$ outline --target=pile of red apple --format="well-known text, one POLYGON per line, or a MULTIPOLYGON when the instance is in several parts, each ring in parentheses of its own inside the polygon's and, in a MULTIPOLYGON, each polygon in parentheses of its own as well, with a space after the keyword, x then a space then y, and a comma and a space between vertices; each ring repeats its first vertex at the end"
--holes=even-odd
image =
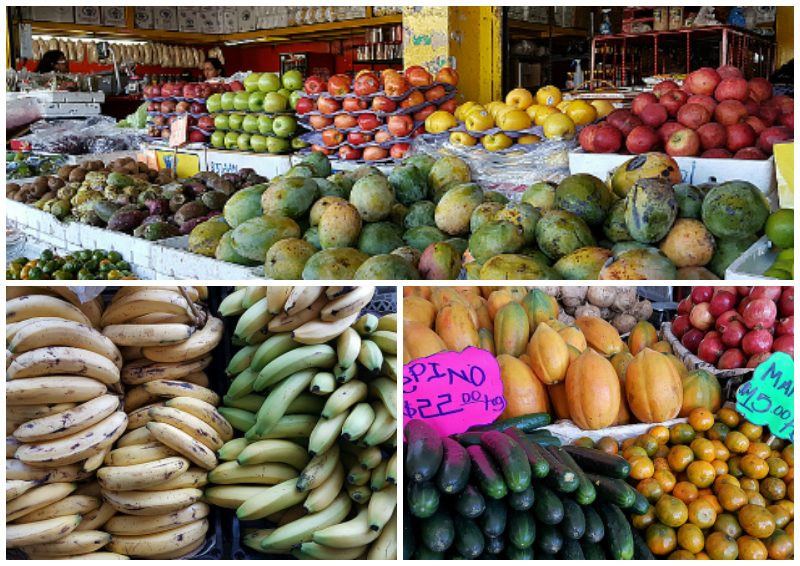
POLYGON ((380 75, 370 72, 362 72, 353 81, 348 75, 338 74, 326 81, 314 75, 305 80, 305 91, 309 96, 297 101, 296 111, 313 130, 322 132, 322 144, 314 143, 311 149, 330 155, 337 153, 341 160, 381 161, 389 158, 402 159, 410 147, 410 141, 425 132, 424 120, 438 109, 455 112, 456 103, 454 99, 443 101, 447 94, 444 84, 457 85, 459 77, 453 69, 443 68, 434 76, 420 66, 412 66, 402 73, 392 70, 383 71, 380 75), (416 112, 402 113, 418 106, 416 112))
POLYGON ((794 318, 794 286, 738 286, 693 286, 691 294, 680 303, 677 310, 678 315, 672 322, 672 332, 687 349, 704 361, 721 369, 754 368, 768 359, 773 352, 783 352, 794 357, 794 318))
POLYGON ((772 153, 774 144, 794 139, 794 100, 786 95, 773 96, 773 86, 764 78, 745 80, 737 67, 725 66, 718 69, 704 68, 691 72, 681 86, 670 80, 659 83, 651 93, 643 93, 634 98, 631 110, 619 109, 608 115, 605 122, 588 126, 581 131, 580 142, 585 151, 595 153, 624 153, 637 154, 662 150, 673 157, 730 158, 736 159, 759 160, 767 159, 772 153))
POLYGON ((151 113, 151 121, 153 125, 148 133, 152 137, 160 137, 166 140, 170 138, 172 125, 174 121, 186 115, 189 128, 188 142, 206 142, 210 139, 206 132, 213 130, 214 120, 208 113, 205 101, 212 94, 226 90, 233 90, 230 85, 207 83, 190 83, 183 81, 173 83, 171 82, 144 87, 143 93, 145 100, 149 102, 147 110, 151 113))

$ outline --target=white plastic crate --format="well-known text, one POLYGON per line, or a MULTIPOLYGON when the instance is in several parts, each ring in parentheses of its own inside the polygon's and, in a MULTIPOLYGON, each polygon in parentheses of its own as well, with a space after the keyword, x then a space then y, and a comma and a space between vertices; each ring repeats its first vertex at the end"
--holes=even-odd
POLYGON ((252 268, 221 261, 194 253, 188 252, 188 236, 180 236, 159 241, 157 246, 153 247, 154 254, 151 259, 150 265, 158 275, 158 279, 239 280, 252 280, 263 279, 263 267, 260 278, 252 268))
POLYGON ((760 281, 779 281, 778 279, 764 276, 763 273, 773 265, 777 258, 779 252, 772 245, 771 241, 765 236, 754 244, 740 257, 736 260, 726 269, 725 280, 760 281))

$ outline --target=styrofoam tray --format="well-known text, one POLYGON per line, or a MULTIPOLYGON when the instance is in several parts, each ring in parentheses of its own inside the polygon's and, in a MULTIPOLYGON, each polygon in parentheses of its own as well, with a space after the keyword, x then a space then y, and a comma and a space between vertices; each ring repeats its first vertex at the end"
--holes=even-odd
POLYGON ((754 244, 741 256, 732 263, 727 269, 725 275, 725 280, 766 281, 779 281, 779 279, 765 276, 762 274, 773 265, 777 258, 779 253, 766 236, 764 236, 754 244))

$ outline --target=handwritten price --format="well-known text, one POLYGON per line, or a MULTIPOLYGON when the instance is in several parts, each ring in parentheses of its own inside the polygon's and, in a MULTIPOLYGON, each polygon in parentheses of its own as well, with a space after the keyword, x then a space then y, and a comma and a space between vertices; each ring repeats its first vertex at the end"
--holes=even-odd
POLYGON ((736 408, 748 421, 760 426, 769 426, 771 434, 793 442, 794 430, 794 404, 793 400, 794 386, 794 363, 790 356, 780 352, 774 354, 756 369, 753 379, 740 387, 736 396, 736 408))

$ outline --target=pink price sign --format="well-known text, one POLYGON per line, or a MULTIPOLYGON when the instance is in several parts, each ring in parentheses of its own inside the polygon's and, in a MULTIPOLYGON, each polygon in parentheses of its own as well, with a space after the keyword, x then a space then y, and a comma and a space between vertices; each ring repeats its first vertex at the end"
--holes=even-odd
POLYGON ((415 360, 403 367, 403 415, 404 425, 411 419, 424 419, 435 428, 440 435, 445 436, 465 432, 471 427, 491 424, 500 416, 506 406, 499 366, 495 358, 486 350, 470 347, 461 352, 441 352, 429 357, 415 360))

